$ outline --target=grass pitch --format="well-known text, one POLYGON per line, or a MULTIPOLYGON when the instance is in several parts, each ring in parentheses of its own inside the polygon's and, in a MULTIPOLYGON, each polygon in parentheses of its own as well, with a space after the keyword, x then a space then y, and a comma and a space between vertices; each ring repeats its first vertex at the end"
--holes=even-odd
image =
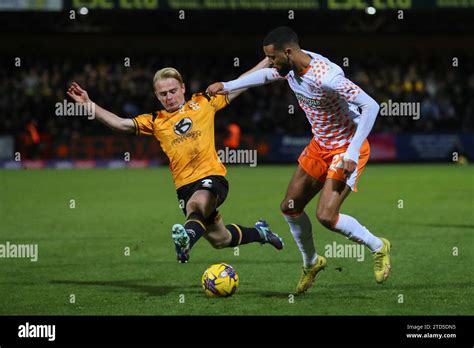
MULTIPOLYGON (((0 314, 7 315, 366 315, 474 315, 473 292, 474 168, 469 166, 441 165, 369 165, 361 178, 358 191, 346 200, 342 211, 355 217, 375 234, 389 238, 393 244, 392 275, 387 284, 377 285, 373 276, 371 254, 366 250, 363 263, 354 257, 328 258, 328 268, 318 275, 315 285, 305 295, 292 299, 290 295, 300 276, 301 256, 279 211, 279 205, 295 166, 229 167, 230 190, 228 199, 220 210, 226 223, 237 223, 249 226, 263 216, 284 239, 286 248, 280 252, 267 245, 241 245, 238 256, 233 249, 215 250, 203 239, 192 249, 190 263, 182 265, 177 263, 170 233, 171 224, 184 221, 168 169, 76 170, 46 170, 0 171, 0 244, 38 244, 38 262, 15 258, 0 258, 0 314), (232 264, 240 275, 240 285, 235 296, 223 299, 207 299, 200 287, 201 275, 209 265, 221 262, 232 264)), ((317 197, 305 210, 312 218, 317 252, 324 255, 327 245, 351 243, 340 235, 324 229, 314 218, 317 197)))

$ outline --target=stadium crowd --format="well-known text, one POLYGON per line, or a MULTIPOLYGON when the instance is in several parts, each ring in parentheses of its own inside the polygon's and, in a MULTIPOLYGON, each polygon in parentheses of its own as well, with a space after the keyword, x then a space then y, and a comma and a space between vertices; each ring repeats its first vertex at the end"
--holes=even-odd
MULTIPOLYGON (((65 93, 70 81, 76 81, 87 90, 91 99, 107 109, 123 117, 130 117, 160 109, 159 104, 152 90, 152 80, 156 70, 166 66, 174 66, 181 72, 185 81, 188 97, 193 93, 203 91, 212 82, 229 80, 235 78, 258 62, 253 58, 240 58, 240 66, 234 67, 234 57, 203 57, 194 60, 184 57, 177 59, 130 58, 129 64, 122 58, 109 57, 86 60, 77 58, 47 59, 36 59, 26 62, 20 67, 0 70, 0 107, 2 114, 0 121, 0 134, 18 134, 24 131, 32 121, 40 132, 63 138, 84 134, 109 134, 105 127, 84 117, 63 117, 55 115, 55 104, 68 99, 65 93)), ((472 131, 474 127, 472 119, 474 112, 474 100, 470 96, 474 95, 474 60, 460 56, 458 67, 453 66, 452 59, 448 56, 434 58, 417 55, 403 59, 377 56, 367 57, 363 60, 351 59, 347 67, 343 66, 343 57, 329 57, 344 68, 347 77, 356 83, 380 103, 389 100, 401 102, 419 102, 421 115, 417 121, 411 117, 379 117, 374 131, 398 132, 453 131, 472 131)), ((277 134, 288 133, 302 134, 310 132, 306 119, 298 107, 294 95, 284 82, 277 82, 265 87, 255 88, 235 100, 232 106, 222 111, 216 119, 218 129, 231 122, 239 124, 243 132, 256 134, 269 133, 277 134)), ((12 66, 3 61, 2 66, 12 66)))

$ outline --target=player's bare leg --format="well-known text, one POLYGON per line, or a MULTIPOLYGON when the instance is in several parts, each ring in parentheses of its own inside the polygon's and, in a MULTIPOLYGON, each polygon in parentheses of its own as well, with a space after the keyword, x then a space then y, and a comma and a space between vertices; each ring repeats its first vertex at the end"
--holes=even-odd
POLYGON ((283 214, 290 227, 290 230, 303 258, 303 265, 301 277, 296 288, 296 293, 303 293, 311 286, 317 273, 326 266, 326 258, 317 255, 313 241, 312 228, 310 220, 308 216, 304 211, 305 207, 323 187, 323 183, 310 176, 299 165, 290 181, 285 197, 282 201, 280 207, 283 214))
POLYGON ((342 204, 346 197, 350 194, 351 190, 344 182, 332 179, 327 179, 321 191, 316 213, 316 217, 321 224, 329 229, 334 230, 334 227, 338 219, 339 211, 342 204))
POLYGON ((231 234, 226 228, 221 217, 219 220, 214 224, 206 226, 206 232, 204 235, 204 237, 214 248, 219 249, 227 247, 230 245, 232 238, 231 234))
POLYGON ((342 204, 349 194, 351 189, 345 182, 332 179, 327 179, 321 192, 316 212, 316 216, 320 223, 331 230, 342 234, 352 241, 363 244, 369 248, 374 256, 374 271, 376 280, 379 284, 386 280, 389 275, 390 269, 390 242, 383 238, 379 238, 373 235, 367 228, 363 226, 354 218, 345 214, 340 214, 340 209, 342 204))
POLYGON ((290 227, 291 232, 302 254, 303 258, 304 268, 313 265, 317 257, 313 241, 312 230, 310 219, 304 211, 305 207, 323 187, 323 183, 315 179, 308 174, 298 164, 298 166, 289 183, 286 194, 280 205, 281 210, 290 227))
POLYGON ((189 259, 189 252, 192 247, 206 231, 206 218, 216 209, 217 203, 216 197, 209 190, 196 190, 187 202, 186 208, 187 214, 186 221, 183 225, 179 224, 172 225, 172 236, 176 249, 178 261, 185 264, 189 259))
POLYGON ((215 196, 211 192, 207 190, 199 190, 194 193, 188 201, 186 207, 187 213, 188 211, 187 220, 194 213, 200 214, 204 216, 209 216, 213 212, 217 205, 217 200, 215 196))

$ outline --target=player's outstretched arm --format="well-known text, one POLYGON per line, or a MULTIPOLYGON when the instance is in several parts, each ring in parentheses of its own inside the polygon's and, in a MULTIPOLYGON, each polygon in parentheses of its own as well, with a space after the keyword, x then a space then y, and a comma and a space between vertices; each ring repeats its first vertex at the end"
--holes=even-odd
MULTIPOLYGON (((239 76, 239 79, 252 73, 261 69, 267 68, 270 66, 270 62, 268 58, 266 56, 264 59, 259 62, 256 66, 239 76)), ((249 88, 242 88, 229 93, 228 96, 229 101, 231 101, 237 97, 242 93, 248 89, 249 88)))
POLYGON ((225 82, 218 82, 211 85, 207 88, 206 92, 211 95, 222 94, 229 93, 241 89, 246 89, 252 87, 259 86, 278 80, 284 79, 284 77, 280 76, 276 70, 276 69, 266 67, 262 67, 256 68, 261 64, 267 64, 266 58, 255 67, 237 79, 231 81, 225 82))
POLYGON ((135 127, 134 122, 130 119, 122 118, 104 109, 91 101, 88 95, 86 90, 82 89, 76 82, 73 82, 66 93, 77 103, 85 104, 86 103, 92 103, 94 104, 95 118, 110 128, 117 131, 129 133, 133 133, 135 131, 135 127))

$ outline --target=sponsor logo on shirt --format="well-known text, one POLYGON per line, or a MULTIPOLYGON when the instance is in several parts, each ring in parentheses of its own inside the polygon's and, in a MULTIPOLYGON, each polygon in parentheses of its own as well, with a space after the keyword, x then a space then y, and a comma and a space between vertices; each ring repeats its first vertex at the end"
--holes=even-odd
POLYGON ((302 103, 307 105, 311 107, 317 107, 321 105, 321 101, 318 99, 314 99, 307 97, 302 94, 295 92, 295 94, 299 103, 302 103))

